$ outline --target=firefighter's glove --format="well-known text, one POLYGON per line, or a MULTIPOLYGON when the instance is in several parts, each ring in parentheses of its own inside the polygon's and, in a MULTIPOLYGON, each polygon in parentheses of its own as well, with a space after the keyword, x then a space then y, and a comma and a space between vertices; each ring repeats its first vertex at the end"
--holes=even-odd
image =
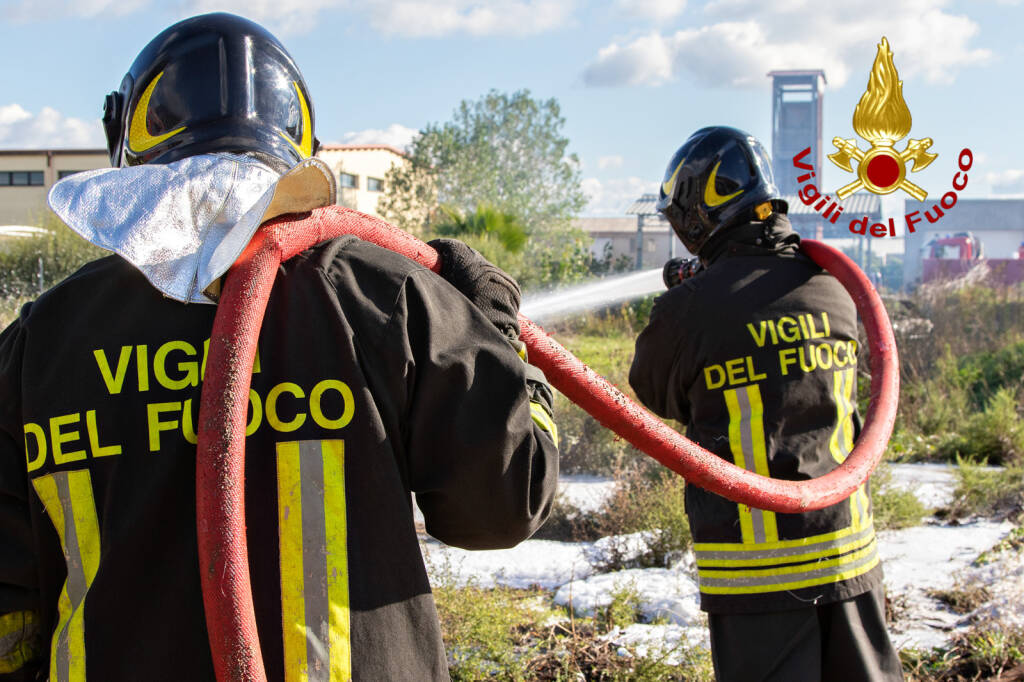
POLYGON ((487 260, 477 251, 463 242, 452 239, 436 239, 427 243, 439 253, 441 261, 440 274, 472 302, 499 331, 519 350, 523 346, 519 339, 520 330, 517 319, 521 298, 520 288, 513 278, 487 260))

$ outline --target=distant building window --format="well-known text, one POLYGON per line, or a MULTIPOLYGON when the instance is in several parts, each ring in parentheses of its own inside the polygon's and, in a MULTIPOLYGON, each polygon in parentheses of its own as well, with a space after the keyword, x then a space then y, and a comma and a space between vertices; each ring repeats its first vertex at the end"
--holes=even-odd
POLYGON ((0 171, 0 186, 44 186, 44 175, 42 171, 0 171))
POLYGON ((80 170, 58 170, 58 180, 68 177, 77 173, 84 172, 80 170))
POLYGON ((339 173, 339 185, 343 188, 358 188, 358 176, 346 173, 339 173))
POLYGON ((367 190, 373 192, 384 192, 384 184, 383 180, 377 178, 367 177, 367 190))

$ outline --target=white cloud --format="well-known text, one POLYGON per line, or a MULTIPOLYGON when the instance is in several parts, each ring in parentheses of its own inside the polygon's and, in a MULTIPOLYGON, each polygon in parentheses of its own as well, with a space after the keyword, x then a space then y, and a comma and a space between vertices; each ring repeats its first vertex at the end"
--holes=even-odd
POLYGON ((991 188, 992 194, 1024 194, 1024 170, 1018 169, 1009 169, 997 172, 988 172, 985 177, 991 188))
POLYGON ((481 2, 474 0, 380 0, 367 3, 372 25, 381 32, 408 36, 437 37, 457 33, 464 33, 476 36, 501 35, 526 36, 545 32, 565 26, 571 17, 574 6, 574 0, 493 0, 481 2))
POLYGON ((99 120, 84 120, 65 116, 51 107, 43 107, 38 114, 31 113, 17 103, 0 106, 0 148, 100 148, 106 146, 105 137, 99 120))
POLYGON ((94 17, 99 15, 120 16, 135 12, 148 4, 150 0, 17 0, 6 5, 2 10, 3 18, 13 22, 20 22, 51 19, 56 16, 67 17, 94 17))
MULTIPOLYGON (((308 32, 317 24, 319 11, 336 9, 361 13, 367 17, 372 27, 381 33, 417 37, 440 37, 459 33, 477 36, 502 35, 525 36, 544 32, 567 25, 573 10, 574 0, 364 0, 358 3, 347 0, 227 0, 186 0, 186 6, 192 14, 216 10, 236 12, 264 24, 269 28, 284 35, 308 32)), ((90 0, 94 2, 106 2, 112 0, 90 0)))
POLYGON ((636 177, 631 177, 608 180, 601 180, 591 177, 582 179, 581 185, 583 190, 589 201, 583 215, 592 216, 625 216, 625 211, 631 203, 643 194, 656 192, 658 183, 647 179, 636 177))
POLYGON ((650 34, 637 38, 624 46, 614 43, 600 49, 596 60, 587 67, 584 73, 584 82, 589 85, 603 86, 626 85, 659 85, 671 79, 673 75, 673 58, 671 42, 658 34, 650 34))
POLYGON ((208 12, 223 11, 238 14, 259 23, 276 35, 286 36, 307 33, 318 25, 320 11, 345 7, 349 4, 343 0, 184 0, 182 5, 186 11, 182 18, 208 12))
MULTIPOLYGON (((358 2, 354 0, 178 0, 167 7, 179 18, 215 11, 233 12, 259 22, 274 33, 284 36, 308 33, 320 23, 322 12, 336 10, 363 16, 379 33, 416 37, 440 37, 456 34, 479 36, 528 36, 562 28, 571 23, 577 0, 362 0, 358 2)), ((153 0, 5 0, 0 7, 0 17, 12 22, 43 21, 55 16, 89 17, 126 15, 144 9, 153 10, 164 7, 153 0)), ((631 0, 642 5, 657 5, 659 0, 631 0)), ((681 4, 683 0, 669 0, 668 5, 681 4)))
POLYGON ((603 156, 598 158, 597 165, 598 169, 603 170, 622 167, 624 161, 623 157, 618 155, 611 155, 609 156, 603 156))
POLYGON ((688 0, 616 0, 615 4, 619 10, 628 15, 659 21, 671 19, 683 12, 688 0))
POLYGON ((385 130, 375 129, 369 129, 342 134, 340 144, 370 145, 374 144, 387 145, 403 150, 407 149, 415 136, 419 134, 418 130, 395 123, 390 125, 385 130))
POLYGON ((950 83, 960 69, 990 61, 992 51, 970 45, 978 32, 978 25, 967 17, 946 12, 947 0, 910 0, 898 4, 887 0, 862 0, 854 6, 810 0, 781 0, 767 4, 759 0, 714 0, 706 4, 703 12, 711 21, 700 27, 681 30, 671 34, 652 34, 618 40, 601 49, 583 74, 587 85, 657 85, 684 75, 708 84, 741 87, 767 84, 766 72, 777 69, 823 68, 831 86, 842 87, 851 77, 866 82, 878 42, 883 35, 889 39, 900 76, 904 79, 920 76, 930 82, 950 83))

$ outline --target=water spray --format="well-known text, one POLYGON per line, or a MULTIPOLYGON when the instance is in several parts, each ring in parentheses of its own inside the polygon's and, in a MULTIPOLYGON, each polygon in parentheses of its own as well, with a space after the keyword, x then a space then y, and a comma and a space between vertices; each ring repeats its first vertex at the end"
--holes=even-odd
MULTIPOLYGON (((244 492, 244 447, 249 388, 259 332, 278 264, 316 244, 348 233, 397 252, 437 272, 440 266, 437 253, 423 242, 379 219, 338 205, 317 209, 304 218, 279 218, 262 226, 228 273, 214 322, 200 409, 196 474, 198 550, 205 614, 216 676, 219 681, 266 680, 254 613, 246 542, 244 492)), ((630 443, 696 485, 748 506, 784 513, 799 513, 823 508, 847 498, 868 477, 882 455, 894 424, 898 387, 898 365, 894 337, 883 304, 865 275, 842 253, 817 241, 803 240, 803 251, 840 281, 851 294, 869 337, 871 373, 871 400, 856 447, 838 469, 814 480, 788 481, 773 479, 739 468, 680 435, 590 369, 530 320, 520 315, 521 337, 529 349, 530 359, 562 393, 630 443)))

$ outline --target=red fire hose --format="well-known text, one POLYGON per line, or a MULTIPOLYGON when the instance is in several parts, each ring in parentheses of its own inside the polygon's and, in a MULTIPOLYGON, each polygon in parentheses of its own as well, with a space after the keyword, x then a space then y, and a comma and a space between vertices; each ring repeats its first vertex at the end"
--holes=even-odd
MULTIPOLYGON (((345 208, 333 206, 317 209, 303 219, 279 218, 262 226, 228 274, 213 327, 200 408, 196 475, 198 548, 205 613, 216 675, 219 681, 266 680, 254 616, 246 541, 244 498, 244 449, 249 390, 259 331, 279 264, 313 245, 347 233, 395 251, 437 272, 440 266, 436 252, 421 241, 379 219, 345 208)), ((785 514, 819 509, 847 498, 868 476, 882 455, 894 423, 898 389, 898 366, 894 337, 884 307, 867 278, 845 255, 819 242, 803 240, 804 251, 850 290, 870 340, 871 401, 861 434, 853 451, 839 468, 820 478, 804 481, 778 481, 738 468, 681 436, 608 383, 525 317, 519 319, 531 363, 541 368, 553 386, 627 441, 695 484, 735 501, 785 514)))

